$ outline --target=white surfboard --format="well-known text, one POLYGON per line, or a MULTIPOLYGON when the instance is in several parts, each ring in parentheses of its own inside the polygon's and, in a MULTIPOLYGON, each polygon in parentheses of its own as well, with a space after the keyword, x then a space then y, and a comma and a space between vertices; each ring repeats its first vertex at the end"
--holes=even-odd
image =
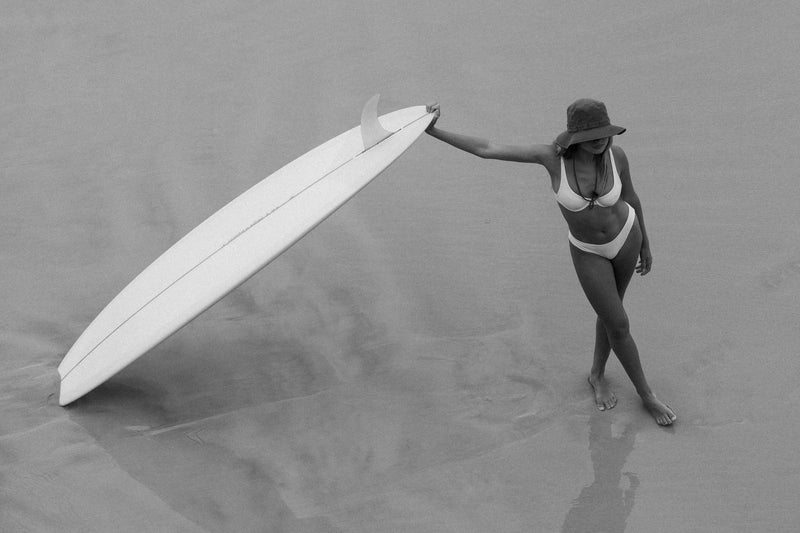
POLYGON ((288 164, 249 189, 203 222, 160 256, 115 297, 89 325, 65 356, 58 368, 61 380, 59 404, 66 405, 92 390, 186 324, 277 257, 335 211, 393 162, 423 133, 434 117, 422 106, 410 107, 377 117, 378 94, 364 106, 360 125, 328 141, 288 164))

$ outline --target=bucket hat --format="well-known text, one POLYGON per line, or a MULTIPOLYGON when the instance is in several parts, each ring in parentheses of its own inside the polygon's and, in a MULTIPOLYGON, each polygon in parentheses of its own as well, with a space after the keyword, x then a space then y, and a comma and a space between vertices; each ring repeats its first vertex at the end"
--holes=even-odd
POLYGON ((556 139, 556 143, 563 148, 567 148, 571 145, 587 141, 599 139, 621 134, 627 129, 617 126, 611 124, 606 108, 603 102, 591 99, 578 99, 567 108, 567 130, 561 133, 556 139))

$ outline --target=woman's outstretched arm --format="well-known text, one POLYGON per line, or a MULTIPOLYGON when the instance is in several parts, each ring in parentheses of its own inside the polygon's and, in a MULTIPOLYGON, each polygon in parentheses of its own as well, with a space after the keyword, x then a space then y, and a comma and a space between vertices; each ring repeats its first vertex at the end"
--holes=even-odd
POLYGON ((430 135, 457 148, 482 158, 520 162, 544 164, 545 159, 553 153, 552 145, 530 145, 520 146, 499 144, 480 138, 446 131, 436 127, 436 122, 440 115, 440 108, 438 104, 432 104, 427 106, 428 111, 435 114, 434 120, 426 131, 430 135))

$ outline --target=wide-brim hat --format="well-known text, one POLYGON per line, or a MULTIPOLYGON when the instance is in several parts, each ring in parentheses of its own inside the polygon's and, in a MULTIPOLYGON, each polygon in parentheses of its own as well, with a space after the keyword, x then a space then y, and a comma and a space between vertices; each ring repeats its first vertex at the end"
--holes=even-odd
POLYGON ((567 110, 567 129, 556 138, 556 143, 564 149, 574 144, 619 135, 626 131, 626 128, 613 125, 611 123, 604 103, 593 99, 579 99, 571 104, 567 110))

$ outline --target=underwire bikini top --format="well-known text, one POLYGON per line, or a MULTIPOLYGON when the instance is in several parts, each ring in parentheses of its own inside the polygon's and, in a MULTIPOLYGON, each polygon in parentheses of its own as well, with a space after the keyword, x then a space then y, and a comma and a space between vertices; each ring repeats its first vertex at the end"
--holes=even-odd
POLYGON ((610 207, 616 204, 620 197, 622 188, 621 183, 614 160, 613 152, 609 150, 610 157, 613 174, 613 184, 611 190, 605 194, 594 199, 586 198, 573 191, 568 183, 564 160, 565 159, 561 158, 561 168, 560 181, 558 190, 555 194, 557 202, 566 209, 573 212, 582 211, 594 203, 602 207, 610 207))

